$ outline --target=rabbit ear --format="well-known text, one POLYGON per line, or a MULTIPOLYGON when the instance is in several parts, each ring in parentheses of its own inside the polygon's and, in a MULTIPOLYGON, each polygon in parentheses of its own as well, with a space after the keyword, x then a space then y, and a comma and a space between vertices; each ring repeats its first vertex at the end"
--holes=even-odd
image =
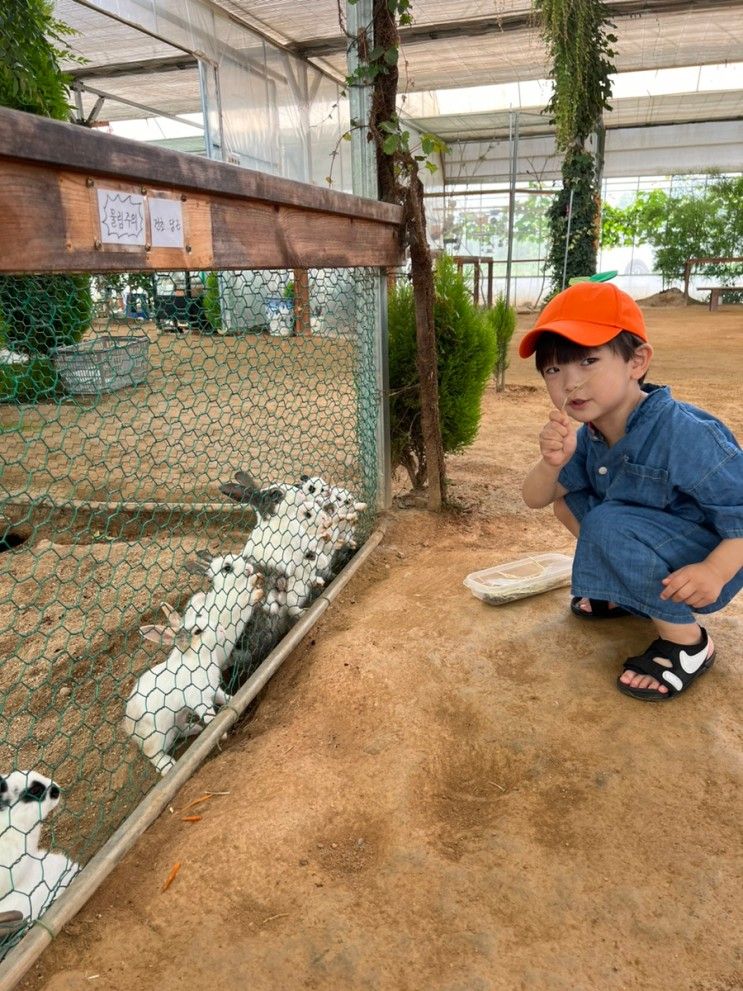
POLYGON ((140 635, 145 639, 159 644, 174 645, 176 633, 172 628, 164 626, 150 625, 140 627, 140 635))
POLYGON ((238 502, 249 502, 253 495, 253 491, 242 485, 234 483, 223 483, 218 487, 221 493, 238 502))
POLYGON ((176 631, 180 630, 182 626, 182 620, 180 614, 167 602, 163 601, 160 605, 161 609, 168 621, 170 628, 176 631))
POLYGON ((256 481, 245 471, 240 470, 234 473, 235 480, 241 485, 254 492, 260 490, 260 487, 256 481))
POLYGON ((184 566, 184 569, 189 573, 198 575, 203 577, 208 574, 208 566, 202 563, 195 561, 187 561, 184 566))
POLYGON ((210 564, 214 556, 206 549, 201 549, 196 551, 196 557, 210 564))

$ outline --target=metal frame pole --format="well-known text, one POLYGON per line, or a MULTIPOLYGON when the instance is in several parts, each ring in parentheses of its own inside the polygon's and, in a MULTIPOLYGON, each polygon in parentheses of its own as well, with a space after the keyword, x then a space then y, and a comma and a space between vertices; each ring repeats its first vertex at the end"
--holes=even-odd
POLYGON ((506 281, 505 298, 508 305, 511 301, 511 286, 513 251, 513 239, 516 187, 518 168, 519 116, 518 112, 510 112, 509 119, 510 167, 509 172, 509 209, 506 269, 506 281))
POLYGON ((573 211, 574 189, 571 188, 570 193, 568 211, 567 225, 565 245, 563 271, 562 278, 561 289, 564 290, 566 282, 566 275, 570 240, 572 216, 573 211))
MULTIPOLYGON (((380 268, 375 274, 374 357, 378 411, 376 427, 376 448, 377 452, 376 485, 377 502, 381 510, 389 508, 392 500, 389 402, 387 299, 386 271, 380 268)), ((367 127, 371 106, 371 91, 369 86, 354 86, 349 88, 350 118, 361 125, 351 129, 352 185, 354 194, 374 199, 378 198, 378 188, 375 144, 367 140, 367 127)), ((353 37, 363 28, 371 33, 373 22, 373 0, 360 0, 355 4, 346 4, 347 31, 353 37)), ((347 61, 349 73, 354 71, 359 62, 356 48, 352 45, 348 48, 347 61)))

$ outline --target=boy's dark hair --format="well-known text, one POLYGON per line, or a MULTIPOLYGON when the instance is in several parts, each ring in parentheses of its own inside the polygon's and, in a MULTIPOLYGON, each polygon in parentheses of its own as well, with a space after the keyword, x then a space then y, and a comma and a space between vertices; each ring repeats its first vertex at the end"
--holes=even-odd
MULTIPOLYGON (((557 333, 546 331, 539 336, 536 346, 535 353, 536 368, 541 375, 544 369, 552 364, 561 365, 579 361, 588 356, 596 347, 586 346, 575 343, 557 333)), ((612 351, 621 356, 625 361, 629 361, 639 346, 647 343, 638 336, 628 331, 622 331, 604 344, 612 351)), ((638 382, 642 384, 645 376, 638 382)))

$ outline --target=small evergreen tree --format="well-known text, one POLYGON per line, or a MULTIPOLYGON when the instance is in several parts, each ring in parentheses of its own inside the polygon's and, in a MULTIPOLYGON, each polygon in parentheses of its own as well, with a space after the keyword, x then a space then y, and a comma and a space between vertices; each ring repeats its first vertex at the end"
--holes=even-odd
POLYGON ((209 272, 206 276, 203 300, 204 309, 207 321, 212 330, 219 332, 222 330, 222 315, 221 310, 219 278, 217 272, 209 272))
MULTIPOLYGON (((474 441, 480 421, 482 396, 493 370, 497 347, 494 334, 484 316, 474 304, 463 276, 449 257, 443 256, 437 260, 434 275, 434 317, 437 345, 437 369, 440 409, 440 420, 444 451, 450 453, 460 450, 474 441)), ((415 488, 422 488, 426 481, 426 459, 421 423, 420 399, 416 361, 416 329, 413 291, 409 282, 400 282, 390 293, 388 304, 390 397, 390 413, 393 468, 404 466, 415 488)))
POLYGON ((493 307, 484 312, 485 319, 489 325, 496 342, 496 356, 493 370, 496 384, 496 391, 501 392, 505 387, 505 372, 509 365, 508 356, 508 349, 515 330, 517 317, 515 308, 509 305, 504 295, 499 294, 493 307))

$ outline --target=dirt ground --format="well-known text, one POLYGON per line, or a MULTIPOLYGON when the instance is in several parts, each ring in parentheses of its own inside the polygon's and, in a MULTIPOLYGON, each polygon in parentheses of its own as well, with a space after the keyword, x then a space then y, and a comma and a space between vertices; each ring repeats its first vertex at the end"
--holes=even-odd
MULTIPOLYGON (((201 768, 19 986, 30 991, 196 988, 347 991, 621 991, 732 991, 743 988, 741 805, 742 600, 708 620, 719 648, 714 671, 670 706, 643 705, 616 692, 615 679, 624 657, 645 648, 653 633, 644 620, 584 623, 569 614, 567 588, 496 608, 476 600, 461 584, 467 573, 527 552, 570 550, 572 544, 547 511, 528 511, 518 491, 526 466, 536 458, 536 434, 549 408, 532 364, 513 358, 505 394, 487 393, 479 438, 469 450, 449 460, 452 494, 462 509, 438 518, 399 503, 389 515, 384 543, 268 685, 252 715, 240 722, 222 750, 201 768), (199 805, 200 822, 185 822, 179 812, 204 792, 227 792, 199 805), (177 861, 181 870, 165 893, 162 884, 177 861)), ((646 316, 656 355, 650 380, 672 384, 676 396, 712 409, 743 437, 740 373, 743 362, 743 308, 725 307, 713 315, 701 309, 648 309, 646 316)))

